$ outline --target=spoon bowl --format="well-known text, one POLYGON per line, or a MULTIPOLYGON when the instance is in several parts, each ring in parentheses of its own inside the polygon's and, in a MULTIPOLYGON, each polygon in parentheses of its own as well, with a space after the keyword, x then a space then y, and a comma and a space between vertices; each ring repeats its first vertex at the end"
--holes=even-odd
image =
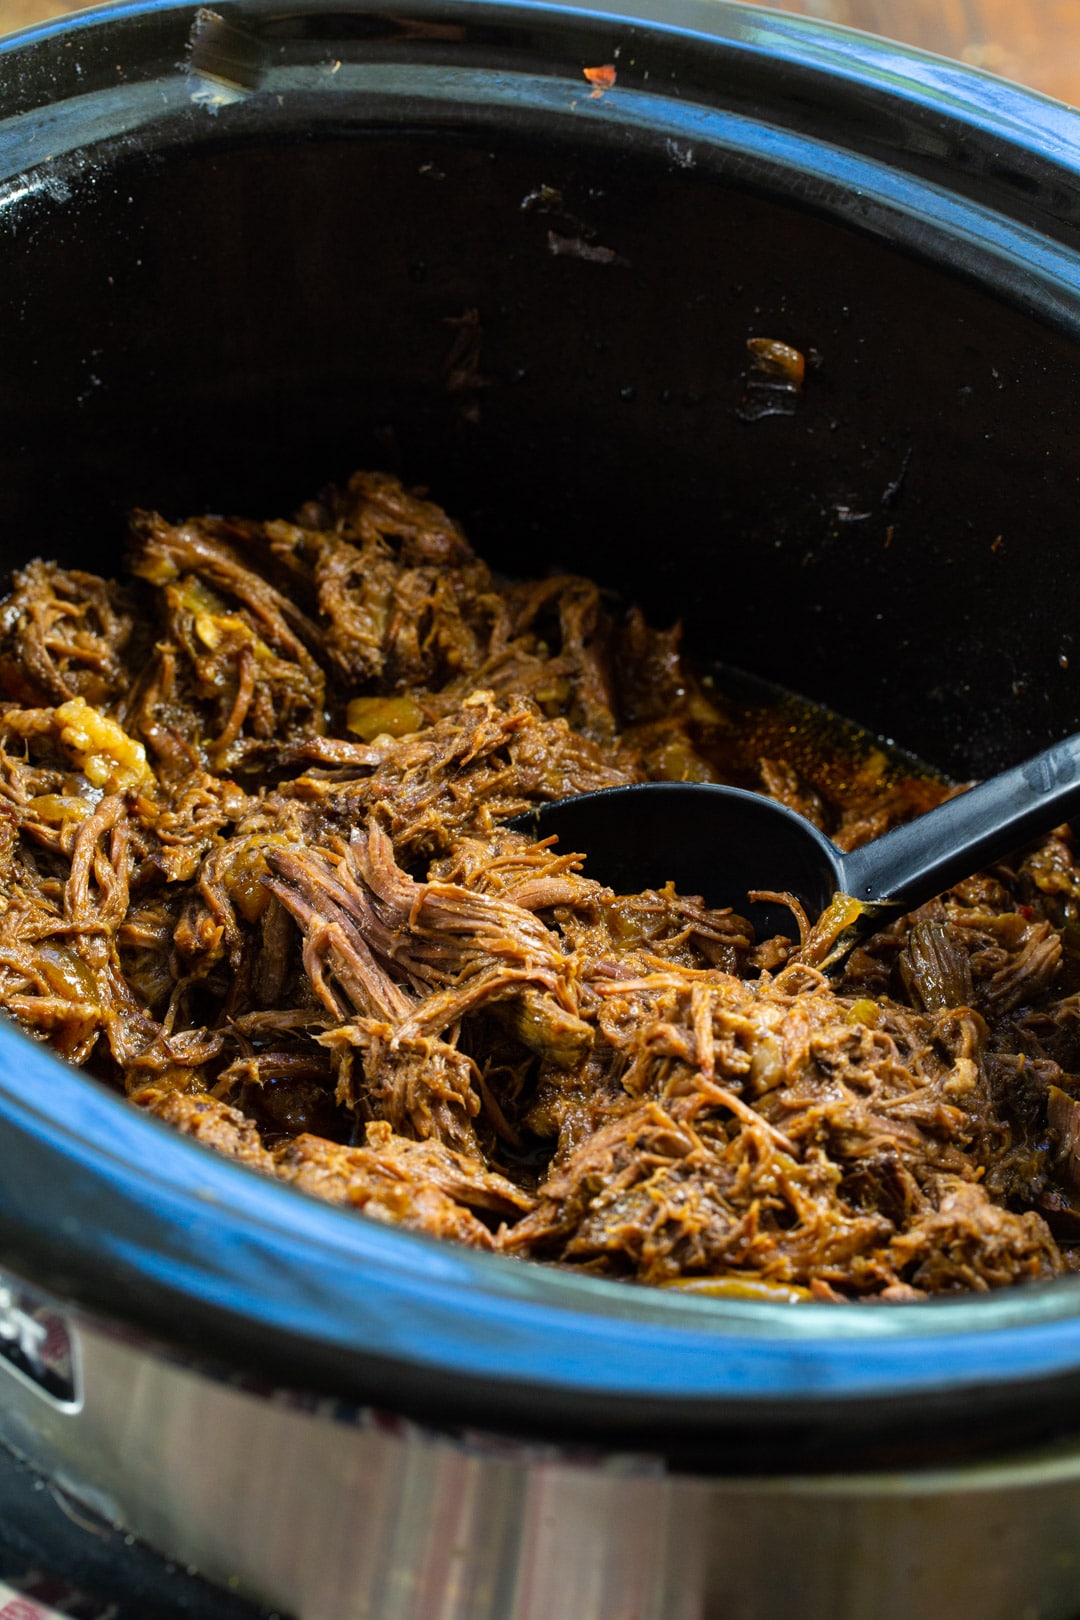
POLYGON ((843 857, 827 837, 800 814, 755 792, 717 784, 656 782, 609 788, 536 807, 513 824, 538 839, 557 835, 560 849, 588 852, 587 874, 619 893, 636 893, 672 882, 679 893, 699 895, 712 907, 729 906, 752 922, 758 941, 780 933, 791 935, 795 927, 791 909, 773 900, 748 901, 750 891, 791 892, 814 918, 843 884, 843 857))

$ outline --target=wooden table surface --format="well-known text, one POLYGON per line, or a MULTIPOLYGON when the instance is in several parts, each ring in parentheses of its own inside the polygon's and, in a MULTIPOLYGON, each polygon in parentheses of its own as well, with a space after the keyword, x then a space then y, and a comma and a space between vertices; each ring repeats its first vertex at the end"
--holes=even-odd
MULTIPOLYGON (((1029 85, 1049 95, 1080 105, 1080 0, 758 0, 772 9, 842 23, 948 55, 1029 85)), ((0 0, 0 32, 25 26, 76 9, 66 0, 0 0)))

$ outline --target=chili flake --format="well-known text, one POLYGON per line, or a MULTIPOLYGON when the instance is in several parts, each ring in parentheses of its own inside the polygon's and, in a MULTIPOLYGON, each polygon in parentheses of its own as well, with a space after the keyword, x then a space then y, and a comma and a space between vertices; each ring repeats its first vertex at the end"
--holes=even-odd
POLYGON ((591 99, 600 99, 606 91, 614 87, 616 80, 616 68, 612 63, 599 66, 593 67, 585 67, 583 71, 585 79, 594 87, 591 92, 591 99))

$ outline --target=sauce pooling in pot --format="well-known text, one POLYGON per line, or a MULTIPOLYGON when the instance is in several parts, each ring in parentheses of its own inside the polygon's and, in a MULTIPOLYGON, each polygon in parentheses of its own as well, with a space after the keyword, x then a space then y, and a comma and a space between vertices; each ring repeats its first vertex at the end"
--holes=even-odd
POLYGON ((616 896, 589 877, 588 855, 533 842, 506 823, 537 802, 644 778, 734 780, 794 805, 848 848, 937 803, 949 788, 913 763, 809 722, 805 704, 763 705, 688 667, 676 631, 656 630, 576 576, 510 584, 494 576, 443 511, 388 477, 360 474, 286 523, 134 515, 129 584, 35 561, 18 573, 0 610, 0 1006, 26 1029, 186 1134, 270 1176, 369 1216, 483 1248, 626 1280, 755 1298, 905 1299, 1051 1276, 1067 1267, 1080 1225, 1080 1029, 1077 962, 1079 871, 1065 830, 871 937, 834 983, 800 959, 798 934, 760 941, 741 917, 670 889, 616 896))

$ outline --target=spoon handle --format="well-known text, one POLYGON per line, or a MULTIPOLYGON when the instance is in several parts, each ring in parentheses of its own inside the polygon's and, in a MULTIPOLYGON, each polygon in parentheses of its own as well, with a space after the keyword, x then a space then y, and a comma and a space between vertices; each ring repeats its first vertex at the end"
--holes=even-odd
POLYGON ((910 909, 1024 844, 1029 838, 1046 831, 1080 807, 1080 733, 975 786, 942 805, 839 859, 844 891, 861 900, 900 900, 910 909))

